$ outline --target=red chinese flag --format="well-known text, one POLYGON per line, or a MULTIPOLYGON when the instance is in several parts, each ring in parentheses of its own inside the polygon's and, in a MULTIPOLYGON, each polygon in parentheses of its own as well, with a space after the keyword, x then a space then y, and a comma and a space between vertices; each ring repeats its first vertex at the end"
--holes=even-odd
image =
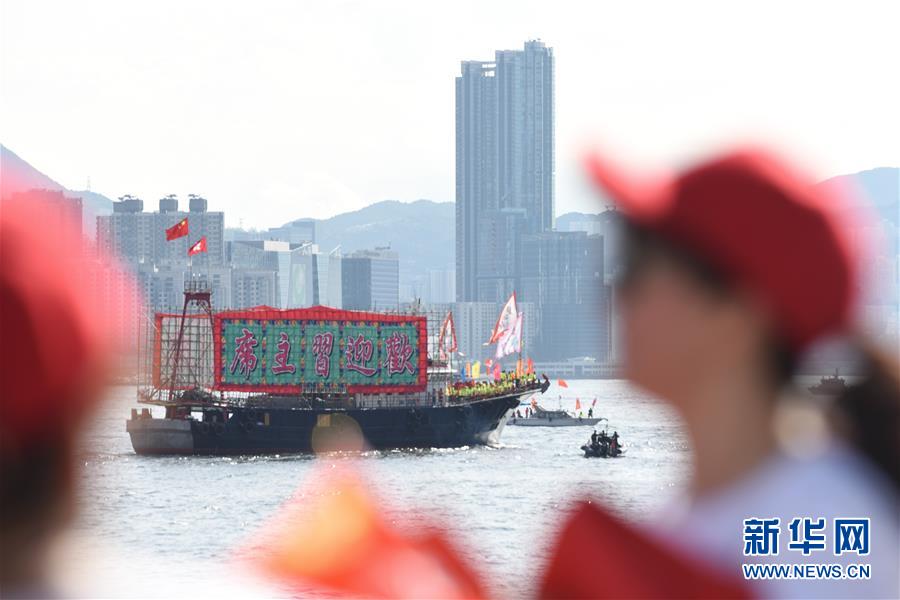
POLYGON ((580 398, 576 398, 575 408, 576 410, 580 410, 581 408, 580 398))
POLYGON ((558 384, 559 386, 564 388, 568 388, 568 386, 567 382, 563 379, 558 379, 558 384))
POLYGON ((526 371, 527 374, 530 374, 534 372, 534 364, 532 359, 528 358, 527 362, 526 371))
POLYGON ((206 237, 204 236, 194 244, 188 249, 188 256, 192 256, 197 254, 202 253, 207 251, 207 246, 206 237))
POLYGON ((188 218, 186 217, 174 225, 166 230, 166 240, 169 241, 183 237, 188 235, 189 231, 188 222, 188 218))

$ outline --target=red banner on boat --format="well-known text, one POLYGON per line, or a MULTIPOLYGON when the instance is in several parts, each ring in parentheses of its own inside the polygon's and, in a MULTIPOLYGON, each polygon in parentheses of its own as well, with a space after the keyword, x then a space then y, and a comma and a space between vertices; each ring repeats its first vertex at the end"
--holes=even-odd
POLYGON ((326 307, 281 310, 265 308, 221 312, 214 316, 215 387, 222 390, 280 393, 298 393, 304 391, 363 393, 390 393, 422 391, 427 385, 426 317, 422 316, 392 315, 334 309, 326 307))

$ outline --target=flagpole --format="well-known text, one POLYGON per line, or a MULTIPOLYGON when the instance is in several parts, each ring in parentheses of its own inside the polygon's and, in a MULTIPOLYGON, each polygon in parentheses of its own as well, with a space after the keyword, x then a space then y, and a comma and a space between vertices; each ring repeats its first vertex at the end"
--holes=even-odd
POLYGON ((211 277, 211 263, 210 254, 207 247, 206 253, 205 251, 206 256, 205 257, 207 261, 207 278, 206 287, 212 294, 211 277))

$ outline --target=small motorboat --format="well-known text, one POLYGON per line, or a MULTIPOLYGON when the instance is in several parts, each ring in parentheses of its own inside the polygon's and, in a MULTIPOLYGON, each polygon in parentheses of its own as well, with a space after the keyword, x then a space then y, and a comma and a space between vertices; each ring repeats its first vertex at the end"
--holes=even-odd
POLYGON ((608 425, 600 432, 594 431, 588 441, 580 447, 584 454, 584 458, 615 458, 621 456, 626 451, 622 449, 617 431, 615 431, 611 437, 608 433, 608 425))
POLYGON ((839 370, 836 368, 833 376, 821 378, 819 383, 808 388, 811 393, 815 395, 822 395, 835 396, 844 392, 847 388, 845 379, 839 376, 839 370))
POLYGON ((508 425, 525 426, 561 427, 589 425, 594 426, 601 420, 600 418, 586 417, 571 414, 564 410, 548 410, 535 403, 531 404, 531 415, 527 417, 514 416, 508 420, 508 425))

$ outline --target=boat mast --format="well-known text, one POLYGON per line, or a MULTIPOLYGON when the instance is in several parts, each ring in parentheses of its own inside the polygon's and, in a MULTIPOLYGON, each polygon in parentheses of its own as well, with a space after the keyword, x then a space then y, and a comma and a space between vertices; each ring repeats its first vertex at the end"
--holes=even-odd
MULTIPOLYGON (((168 400, 172 401, 175 397, 175 393, 177 386, 179 365, 182 359, 186 325, 190 308, 192 316, 198 312, 207 320, 211 331, 213 324, 213 315, 211 303, 211 291, 208 280, 193 277, 193 272, 190 278, 185 282, 184 291, 184 300, 179 329, 174 346, 169 394, 168 400)), ((196 357, 193 352, 189 352, 188 359, 201 360, 203 352, 199 350, 196 357)), ((195 382, 199 380, 200 373, 193 373, 195 382)))

